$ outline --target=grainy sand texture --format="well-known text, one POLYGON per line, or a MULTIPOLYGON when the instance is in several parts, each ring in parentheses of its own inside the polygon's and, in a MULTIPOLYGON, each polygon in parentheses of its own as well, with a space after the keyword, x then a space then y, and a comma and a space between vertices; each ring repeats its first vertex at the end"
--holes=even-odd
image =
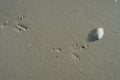
POLYGON ((0 0, 0 80, 120 80, 120 0, 0 0), (90 32, 99 27, 104 28, 104 35, 102 39, 93 41, 88 41, 88 37, 90 32))

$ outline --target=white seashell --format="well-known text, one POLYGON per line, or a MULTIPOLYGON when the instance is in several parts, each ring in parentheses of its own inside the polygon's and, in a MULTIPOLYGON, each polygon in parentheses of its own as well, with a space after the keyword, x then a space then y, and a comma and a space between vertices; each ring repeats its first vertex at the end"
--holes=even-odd
POLYGON ((102 39, 104 35, 104 29, 100 27, 101 28, 97 28, 96 34, 97 34, 98 39, 102 39))
POLYGON ((88 36, 88 41, 91 41, 89 42, 94 41, 95 41, 103 38, 104 34, 104 29, 102 27, 98 27, 100 28, 97 28, 91 31, 88 36))

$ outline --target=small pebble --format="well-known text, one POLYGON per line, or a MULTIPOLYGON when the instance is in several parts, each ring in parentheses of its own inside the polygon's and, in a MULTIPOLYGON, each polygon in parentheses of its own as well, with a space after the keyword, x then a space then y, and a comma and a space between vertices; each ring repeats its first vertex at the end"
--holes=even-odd
POLYGON ((9 23, 10 22, 6 21, 1 25, 2 28, 6 27, 9 23))
POLYGON ((56 50, 57 52, 61 52, 63 50, 61 48, 57 48, 56 50))
POLYGON ((56 48, 51 48, 51 51, 54 51, 55 49, 56 48))
POLYGON ((76 59, 80 60, 79 56, 75 53, 73 51, 72 56, 75 60, 76 59))
POLYGON ((88 45, 82 45, 81 48, 83 49, 87 49, 88 47, 88 45))
POLYGON ((88 41, 90 42, 102 39, 104 35, 104 29, 101 27, 94 29, 88 34, 88 41))
POLYGON ((51 48, 51 51, 61 52, 63 50, 60 48, 53 48, 55 47, 51 48))
POLYGON ((9 21, 5 21, 4 25, 8 25, 9 23, 9 21))
POLYGON ((86 47, 88 46, 85 45, 81 46, 83 49, 88 48, 86 47))
POLYGON ((20 16, 19 19, 22 20, 23 20, 25 16, 20 16))
POLYGON ((14 30, 18 32, 22 31, 21 30, 21 29, 17 27, 13 27, 14 30))
POLYGON ((77 43, 73 46, 78 47, 80 45, 77 43))
POLYGON ((18 22, 17 28, 18 28, 25 31, 30 31, 29 27, 23 24, 19 23, 18 22))

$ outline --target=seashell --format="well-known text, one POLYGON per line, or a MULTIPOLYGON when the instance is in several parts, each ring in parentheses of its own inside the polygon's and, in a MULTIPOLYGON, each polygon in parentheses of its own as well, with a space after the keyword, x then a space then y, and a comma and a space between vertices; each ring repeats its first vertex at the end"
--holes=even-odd
POLYGON ((104 29, 101 27, 94 29, 88 34, 88 41, 90 42, 102 39, 104 35, 104 29))

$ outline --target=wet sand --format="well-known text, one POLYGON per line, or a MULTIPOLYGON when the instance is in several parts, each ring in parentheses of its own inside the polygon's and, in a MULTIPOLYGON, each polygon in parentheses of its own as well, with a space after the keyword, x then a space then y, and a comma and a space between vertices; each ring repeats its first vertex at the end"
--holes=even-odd
POLYGON ((115 2, 114 0, 0 0, 0 80, 120 80, 120 40, 120 1, 115 2), (103 27, 105 32, 103 39, 91 42, 87 41, 88 35, 89 32, 98 27, 103 27))

